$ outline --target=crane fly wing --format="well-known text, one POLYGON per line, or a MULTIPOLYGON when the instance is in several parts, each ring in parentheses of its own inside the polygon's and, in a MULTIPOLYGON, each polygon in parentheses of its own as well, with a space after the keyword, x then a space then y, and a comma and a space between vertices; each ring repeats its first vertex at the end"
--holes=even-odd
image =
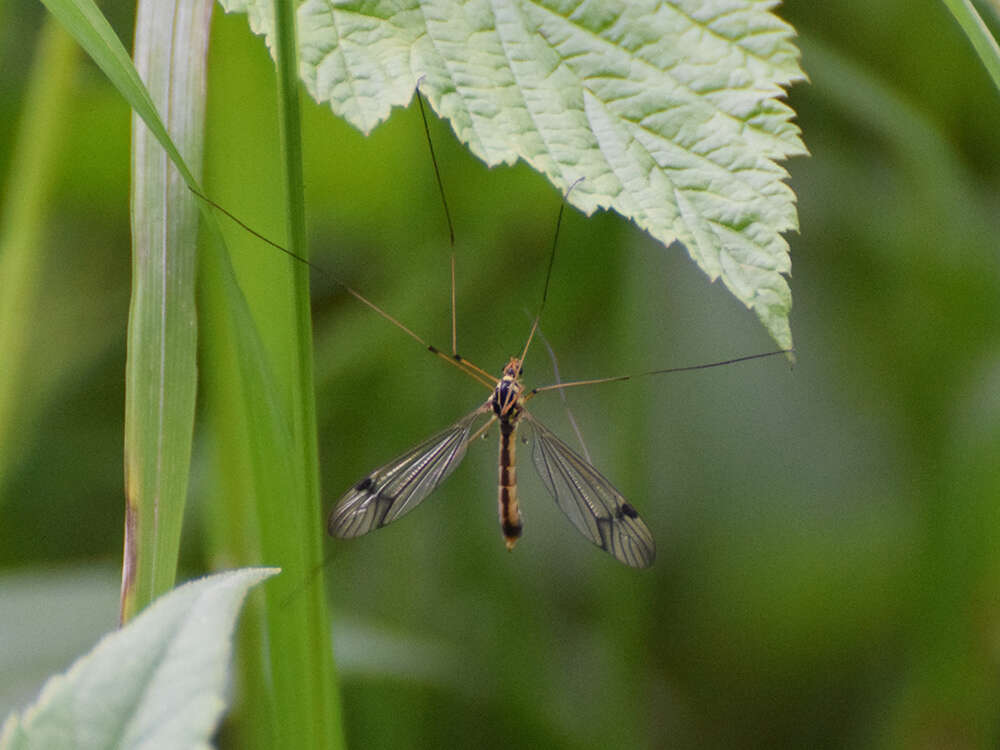
POLYGON ((649 568, 655 557, 655 544, 651 533, 634 508, 601 473, 526 411, 521 418, 529 429, 533 462, 544 484, 558 506, 580 532, 596 545, 623 563, 635 568, 649 568))
POLYGON ((328 517, 327 529, 330 535, 341 538, 354 538, 386 525, 407 513, 420 503, 450 475, 464 458, 472 429, 478 418, 487 413, 488 407, 484 405, 440 432, 433 435, 394 460, 372 472, 356 484, 341 497, 328 517))

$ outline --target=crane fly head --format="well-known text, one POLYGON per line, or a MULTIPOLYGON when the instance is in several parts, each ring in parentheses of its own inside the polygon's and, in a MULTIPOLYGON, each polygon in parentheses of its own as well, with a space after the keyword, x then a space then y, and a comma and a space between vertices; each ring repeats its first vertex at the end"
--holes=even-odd
POLYGON ((512 357, 504 368, 502 376, 502 380, 511 381, 515 381, 520 380, 523 370, 522 360, 516 357, 512 357))
POLYGON ((519 379, 523 371, 522 360, 516 357, 512 357, 504 368, 503 373, 495 388, 493 395, 490 400, 492 408, 495 414, 502 419, 516 419, 520 413, 523 403, 523 388, 519 379))

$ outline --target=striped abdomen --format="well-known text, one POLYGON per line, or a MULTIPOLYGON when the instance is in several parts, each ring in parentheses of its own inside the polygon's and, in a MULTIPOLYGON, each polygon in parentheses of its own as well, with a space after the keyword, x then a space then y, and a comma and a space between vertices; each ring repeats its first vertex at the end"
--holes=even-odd
POLYGON ((499 475, 498 500, 499 519, 508 550, 513 549, 522 532, 522 524, 517 495, 516 464, 516 421, 508 419, 500 418, 499 475))

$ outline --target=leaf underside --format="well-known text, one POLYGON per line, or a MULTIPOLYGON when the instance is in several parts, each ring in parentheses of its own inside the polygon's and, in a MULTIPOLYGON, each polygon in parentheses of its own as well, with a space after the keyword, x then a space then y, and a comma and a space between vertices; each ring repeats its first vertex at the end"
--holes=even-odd
POLYGON ((210 576, 178 587, 157 600, 123 628, 108 635, 64 673, 49 678, 35 703, 22 713, 9 715, 0 731, 1 750, 40 748, 199 748, 207 749, 226 704, 226 685, 236 619, 248 589, 279 571, 272 568, 248 568, 210 576))
MULTIPOLYGON (((581 177, 567 200, 588 215, 599 209, 614 209, 666 245, 679 240, 710 280, 720 279, 735 296, 755 312, 781 348, 791 348, 788 244, 780 234, 798 228, 794 197, 778 160, 805 153, 791 110, 782 100, 785 86, 803 78, 791 27, 770 12, 777 0, 377 0, 346 2, 306 0, 298 10, 301 76, 309 93, 366 134, 388 117, 392 107, 408 105, 417 85, 440 116, 449 119, 459 139, 489 166, 523 159, 564 192, 581 177)), ((270 36, 271 0, 221 0, 226 10, 247 12, 253 31, 270 36)))

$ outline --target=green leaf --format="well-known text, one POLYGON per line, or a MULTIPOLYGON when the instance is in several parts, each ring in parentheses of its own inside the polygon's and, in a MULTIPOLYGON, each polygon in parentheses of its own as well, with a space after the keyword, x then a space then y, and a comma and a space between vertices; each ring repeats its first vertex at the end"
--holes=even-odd
MULTIPOLYGON (((194 278, 193 241, 196 229, 193 198, 184 190, 177 176, 192 190, 203 192, 166 128, 151 95, 117 36, 92 0, 42 0, 51 13, 90 56, 133 109, 136 152, 134 166, 133 222, 135 271, 130 312, 126 443, 128 495, 122 612, 126 619, 173 583, 188 474, 195 391, 194 278), (177 172, 168 172, 151 146, 150 133, 165 150, 177 172)), ((167 34, 150 33, 150 10, 141 11, 135 48, 159 98, 180 97, 187 106, 164 106, 187 154, 200 162, 201 103, 181 94, 196 91, 204 70, 197 59, 183 59, 184 49, 176 59, 167 54, 172 43, 201 45, 202 64, 209 7, 198 13, 193 12, 170 26, 159 25, 167 34)), ((212 216, 205 205, 198 206, 204 214, 212 216)))
POLYGON ((107 636, 63 674, 51 678, 32 707, 7 719, 0 737, 0 748, 7 750, 22 748, 67 748, 148 747, 207 748, 225 704, 224 694, 234 626, 242 602, 249 588, 279 571, 260 567, 220 574, 183 585, 157 601, 126 627, 107 636))
MULTIPOLYGON (((201 371, 220 380, 225 377, 237 411, 229 422, 246 428, 235 432, 247 440, 248 470, 242 477, 246 500, 256 506, 258 522, 239 550, 248 560, 278 563, 290 574, 283 578, 299 583, 320 564, 319 507, 314 418, 311 373, 291 372, 311 360, 308 298, 297 298, 297 359, 291 367, 282 356, 284 348, 269 349, 256 320, 267 313, 258 298, 249 304, 233 272, 226 244, 207 202, 198 202, 205 219, 200 332, 217 341, 230 351, 235 366, 222 370, 208 366, 201 371)), ((190 449, 193 342, 189 283, 195 279, 187 251, 177 256, 153 237, 143 251, 166 259, 158 272, 154 260, 137 268, 130 341, 129 383, 140 383, 130 408, 129 497, 137 508, 160 508, 169 493, 170 519, 144 512, 146 525, 130 536, 126 548, 123 612, 132 615, 174 572, 190 449), (137 479, 130 474, 138 466, 147 474, 137 479), (149 471, 170 471, 163 478, 149 471)), ((277 725, 272 709, 280 711, 279 744, 290 748, 342 745, 338 706, 321 577, 315 574, 307 595, 291 598, 292 583, 280 583, 268 590, 266 641, 273 671, 256 670, 255 713, 268 718, 260 724, 277 725)), ((196 193, 205 194, 174 144, 151 97, 120 42, 92 0, 42 0, 49 9, 97 63, 164 148, 186 184, 196 193)), ((152 38, 141 13, 136 45, 140 59, 149 54, 165 67, 158 72, 177 81, 156 79, 158 94, 169 94, 170 125, 183 131, 185 154, 201 154, 196 135, 188 129, 200 118, 200 103, 189 101, 201 70, 199 61, 170 60, 173 55, 201 54, 200 9, 189 3, 179 17, 144 19, 190 41, 190 49, 177 49, 169 37, 152 38)), ((143 164, 133 206, 152 198, 135 219, 145 233, 170 214, 171 236, 183 249, 190 226, 185 207, 172 205, 173 199, 190 201, 176 180, 143 164)), ((297 289, 307 290, 307 272, 282 259, 297 275, 297 289)), ((297 128, 291 128, 284 151, 299 150, 297 128)), ((284 117, 299 106, 296 98, 286 97, 284 117)), ((276 320, 268 320, 267 333, 274 333, 276 320)), ((264 737, 261 746, 277 746, 264 737)))
MULTIPOLYGON (((407 0, 391 2, 308 0, 299 8, 300 74, 310 94, 366 133, 387 117, 392 107, 408 104, 417 85, 438 113, 450 120, 458 137, 489 166, 524 159, 562 191, 584 177, 567 199, 588 215, 601 207, 615 210, 667 245, 678 239, 711 280, 721 279, 733 294, 755 312, 781 347, 791 347, 788 245, 780 233, 798 227, 793 195, 776 161, 805 151, 790 109, 781 100, 784 86, 803 78, 790 27, 770 12, 774 0, 707 0, 574 2, 570 0, 522 0, 502 3, 407 0)), ((271 38, 269 0, 221 0, 227 10, 247 11, 252 29, 271 38)))
POLYGON ((1000 46, 970 0, 943 0, 944 4, 952 14, 973 46, 997 89, 1000 90, 1000 46))
MULTIPOLYGON (((127 619, 174 584, 188 482, 195 407, 197 328, 195 301, 195 273, 199 207, 197 201, 138 114, 132 113, 132 287, 127 348, 125 422, 126 496, 125 557, 122 612, 127 619)), ((212 4, 209 0, 187 3, 182 13, 176 2, 148 1, 138 3, 134 48, 137 69, 159 111, 165 112, 166 128, 195 175, 200 178, 205 104, 205 71, 212 4)))

